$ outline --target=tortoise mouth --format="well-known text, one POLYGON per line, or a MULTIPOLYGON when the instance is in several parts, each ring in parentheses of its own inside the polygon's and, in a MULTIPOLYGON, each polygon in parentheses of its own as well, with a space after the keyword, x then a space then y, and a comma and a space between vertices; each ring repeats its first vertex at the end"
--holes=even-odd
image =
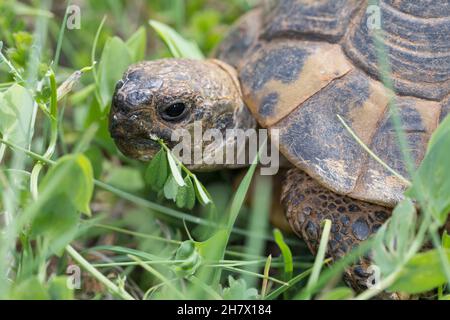
POLYGON ((122 153, 127 156, 138 160, 147 161, 152 159, 160 149, 160 145, 155 141, 149 138, 147 138, 128 136, 130 137, 115 137, 114 140, 116 144, 122 153))
POLYGON ((160 147, 159 143, 150 138, 148 123, 144 126, 142 121, 138 121, 138 117, 125 116, 118 112, 116 112, 110 117, 109 130, 110 134, 120 151, 125 155, 132 158, 142 160, 151 160, 155 154, 159 151, 160 147))

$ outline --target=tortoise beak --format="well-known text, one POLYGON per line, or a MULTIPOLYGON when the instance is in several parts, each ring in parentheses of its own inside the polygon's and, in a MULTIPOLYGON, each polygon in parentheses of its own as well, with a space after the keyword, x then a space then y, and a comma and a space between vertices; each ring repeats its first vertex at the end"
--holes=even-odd
POLYGON ((109 127, 109 131, 111 136, 122 153, 129 157, 145 161, 152 159, 155 154, 159 151, 160 145, 155 141, 150 138, 148 130, 137 125, 136 120, 133 116, 125 115, 120 112, 112 112, 110 116, 109 127))
POLYGON ((133 138, 125 139, 120 138, 115 140, 115 142, 120 151, 125 155, 131 158, 137 159, 143 161, 148 161, 152 159, 156 154, 159 151, 160 147, 158 143, 150 139, 137 138, 133 138))

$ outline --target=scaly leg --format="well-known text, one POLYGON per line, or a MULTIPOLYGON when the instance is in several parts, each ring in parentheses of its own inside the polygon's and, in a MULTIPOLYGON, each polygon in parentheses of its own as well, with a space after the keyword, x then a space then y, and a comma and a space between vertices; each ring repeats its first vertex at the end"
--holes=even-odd
MULTIPOLYGON (((333 221, 327 251, 328 256, 336 260, 348 253, 353 248, 376 232, 389 217, 392 209, 358 200, 335 193, 324 187, 299 169, 290 169, 287 175, 282 192, 282 200, 288 221, 295 232, 304 239, 311 251, 316 254, 321 236, 321 223, 325 218, 333 221)), ((367 288, 367 280, 370 275, 367 271, 371 261, 366 257, 362 257, 359 262, 346 270, 344 280, 357 291, 361 291, 367 288)))

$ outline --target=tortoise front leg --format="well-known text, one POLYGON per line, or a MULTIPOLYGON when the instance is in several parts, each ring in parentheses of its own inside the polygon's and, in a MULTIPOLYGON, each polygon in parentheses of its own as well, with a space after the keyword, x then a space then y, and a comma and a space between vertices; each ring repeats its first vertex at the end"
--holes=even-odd
MULTIPOLYGON (((333 192, 321 185, 302 171, 296 168, 288 171, 282 192, 282 200, 288 221, 295 232, 304 239, 314 255, 317 251, 321 235, 321 223, 325 218, 333 221, 327 251, 328 255, 335 260, 339 259, 378 230, 391 214, 392 209, 343 196, 333 192)), ((346 270, 344 280, 357 291, 361 291, 367 288, 367 280, 370 274, 366 271, 370 264, 370 260, 366 258, 361 258, 359 263, 346 270)))

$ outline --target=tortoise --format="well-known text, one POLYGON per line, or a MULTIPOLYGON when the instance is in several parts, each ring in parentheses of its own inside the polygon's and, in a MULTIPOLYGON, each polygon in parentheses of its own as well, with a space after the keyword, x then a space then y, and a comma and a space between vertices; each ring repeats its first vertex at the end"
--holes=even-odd
MULTIPOLYGON (((450 2, 426 0, 381 0, 376 7, 370 6, 367 0, 281 0, 268 5, 257 7, 240 18, 209 59, 203 60, 172 58, 143 62, 130 66, 116 86, 110 113, 110 132, 120 150, 127 156, 143 160, 150 160, 160 148, 152 137, 162 138, 171 147, 171 133, 180 127, 191 131, 195 121, 200 121, 203 130, 215 128, 224 134, 226 129, 266 128, 272 133, 275 128, 279 134, 270 137, 291 165, 283 184, 281 200, 291 227, 305 241, 312 252, 316 252, 321 236, 321 221, 328 218, 333 222, 327 253, 334 259, 340 258, 361 242, 369 238, 389 217, 394 206, 402 199, 406 184, 369 155, 337 118, 339 114, 362 142, 399 174, 409 176, 402 156, 389 106, 393 96, 414 163, 417 167, 423 158, 431 135, 450 110, 450 2), (391 87, 384 86, 378 63, 377 43, 373 36, 377 29, 369 23, 378 10, 387 56, 391 64, 391 87)), ((366 287, 368 261, 363 259, 345 272, 347 281, 358 291, 366 287)), ((217 169, 233 165, 194 164, 191 169, 217 169)))

